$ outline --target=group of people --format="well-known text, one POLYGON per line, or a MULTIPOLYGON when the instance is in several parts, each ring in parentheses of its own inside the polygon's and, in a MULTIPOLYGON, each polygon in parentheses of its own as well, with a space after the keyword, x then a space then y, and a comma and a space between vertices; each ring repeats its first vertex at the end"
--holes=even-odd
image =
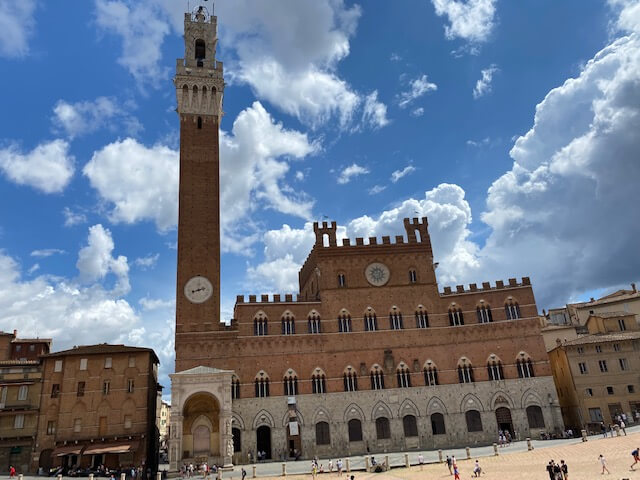
POLYGON ((498 443, 500 447, 509 446, 511 443, 513 439, 511 434, 509 430, 499 430, 498 435, 498 443))
POLYGON ((568 480, 568 466, 563 459, 558 465, 552 458, 549 462, 546 468, 549 476, 550 480, 568 480))
MULTIPOLYGON (((450 456, 446 455, 446 464, 450 475, 454 475, 454 480, 460 480, 460 470, 457 463, 455 456, 450 456)), ((480 477, 484 472, 481 467, 477 458, 474 463, 473 472, 473 477, 480 477)))
POLYGON ((210 475, 213 474, 219 479, 221 478, 221 468, 214 464, 210 465, 206 463, 193 465, 193 463, 183 464, 180 471, 182 478, 190 478, 195 476, 199 474, 204 478, 209 478, 210 475))
MULTIPOLYGON (((311 466, 312 474, 314 478, 319 473, 325 473, 324 464, 319 463, 318 456, 313 458, 311 466)), ((338 476, 342 476, 343 468, 344 468, 342 459, 338 459, 335 463, 335 470, 338 474, 338 476)), ((334 468, 334 464, 331 458, 328 463, 328 472, 333 474, 334 468)))

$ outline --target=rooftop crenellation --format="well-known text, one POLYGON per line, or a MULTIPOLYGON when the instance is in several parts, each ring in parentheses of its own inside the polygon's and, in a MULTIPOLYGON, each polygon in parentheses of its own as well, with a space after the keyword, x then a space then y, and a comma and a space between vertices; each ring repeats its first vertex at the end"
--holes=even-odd
POLYGON ((457 285, 454 290, 451 286, 446 286, 440 294, 442 296, 466 293, 472 293, 509 288, 514 288, 526 286, 531 286, 530 277, 522 277, 521 281, 519 284, 516 278, 510 278, 505 286, 505 281, 497 280, 494 287, 491 286, 490 282, 483 282, 480 289, 476 283, 469 284, 467 288, 463 285, 457 285))

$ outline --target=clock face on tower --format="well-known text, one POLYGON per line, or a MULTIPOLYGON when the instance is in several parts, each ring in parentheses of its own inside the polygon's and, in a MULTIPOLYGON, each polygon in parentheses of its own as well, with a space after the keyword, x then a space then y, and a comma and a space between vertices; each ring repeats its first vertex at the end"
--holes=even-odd
POLYGON ((365 276, 367 280, 371 285, 376 286, 381 286, 385 285, 388 281, 390 277, 390 273, 389 269, 385 264, 375 262, 368 265, 365 270, 365 276))
POLYGON ((184 288, 184 293, 187 299, 193 303, 202 303, 206 301, 211 297, 213 290, 212 285, 206 277, 200 276, 195 276, 187 281, 184 288))

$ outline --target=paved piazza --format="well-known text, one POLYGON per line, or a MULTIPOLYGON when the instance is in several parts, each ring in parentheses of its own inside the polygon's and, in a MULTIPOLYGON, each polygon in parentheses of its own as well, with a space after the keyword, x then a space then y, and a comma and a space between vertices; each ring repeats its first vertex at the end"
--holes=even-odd
MULTIPOLYGON (((444 451, 443 455, 452 453, 457 457, 462 480, 471 478, 474 461, 478 459, 484 472, 482 478, 489 480, 525 479, 545 480, 549 478, 545 468, 550 458, 556 461, 565 460, 569 466, 569 475, 572 480, 585 480, 602 478, 598 455, 603 454, 607 460, 608 468, 611 474, 603 477, 617 480, 626 478, 640 480, 640 464, 633 473, 629 468, 632 462, 631 451, 640 445, 640 427, 626 430, 629 435, 605 439, 600 436, 590 436, 588 442, 582 443, 579 439, 552 441, 534 441, 534 451, 527 452, 525 442, 519 442, 511 446, 499 449, 500 456, 492 456, 492 447, 487 447, 472 449, 472 460, 466 460, 465 450, 444 451)), ((365 473, 359 469, 364 465, 362 457, 355 457, 350 460, 356 480, 379 479, 402 479, 413 480, 454 478, 448 474, 446 464, 432 463, 426 464, 421 468, 413 465, 410 469, 399 467, 404 461, 404 453, 389 454, 391 466, 399 465, 385 473, 365 473)), ((267 464, 258 465, 257 473, 260 478, 284 478, 280 475, 282 467, 278 461, 267 464), (262 476, 271 472, 271 477, 262 476)), ((300 472, 309 470, 309 461, 287 462, 287 472, 300 472)), ((286 478, 298 480, 310 479, 312 475, 308 474, 289 474, 286 478)), ((336 480, 340 477, 335 473, 318 474, 318 479, 336 480)), ((426 462, 437 461, 437 452, 423 452, 426 462)), ((238 466, 232 474, 225 474, 225 478, 240 478, 238 466)), ((417 453, 413 452, 408 455, 412 464, 417 463, 417 453)), ((251 466, 245 466, 248 480, 252 473, 251 466)), ((376 456, 376 461, 383 461, 385 456, 376 456)), ((327 460, 320 461, 326 468, 327 460)), ((342 478, 347 480, 348 476, 344 473, 342 478)))

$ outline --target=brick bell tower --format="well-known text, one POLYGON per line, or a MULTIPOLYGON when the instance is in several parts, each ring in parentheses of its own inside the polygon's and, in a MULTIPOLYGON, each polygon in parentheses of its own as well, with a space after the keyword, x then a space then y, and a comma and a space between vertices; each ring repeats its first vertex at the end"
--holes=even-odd
POLYGON ((185 58, 177 60, 176 74, 174 79, 180 123, 180 164, 176 307, 176 368, 179 372, 181 346, 194 337, 222 329, 220 322, 220 230, 219 157, 219 128, 221 117, 224 85, 223 74, 223 64, 215 59, 217 40, 217 18, 209 13, 204 7, 198 7, 191 13, 185 13, 184 30, 185 58))

